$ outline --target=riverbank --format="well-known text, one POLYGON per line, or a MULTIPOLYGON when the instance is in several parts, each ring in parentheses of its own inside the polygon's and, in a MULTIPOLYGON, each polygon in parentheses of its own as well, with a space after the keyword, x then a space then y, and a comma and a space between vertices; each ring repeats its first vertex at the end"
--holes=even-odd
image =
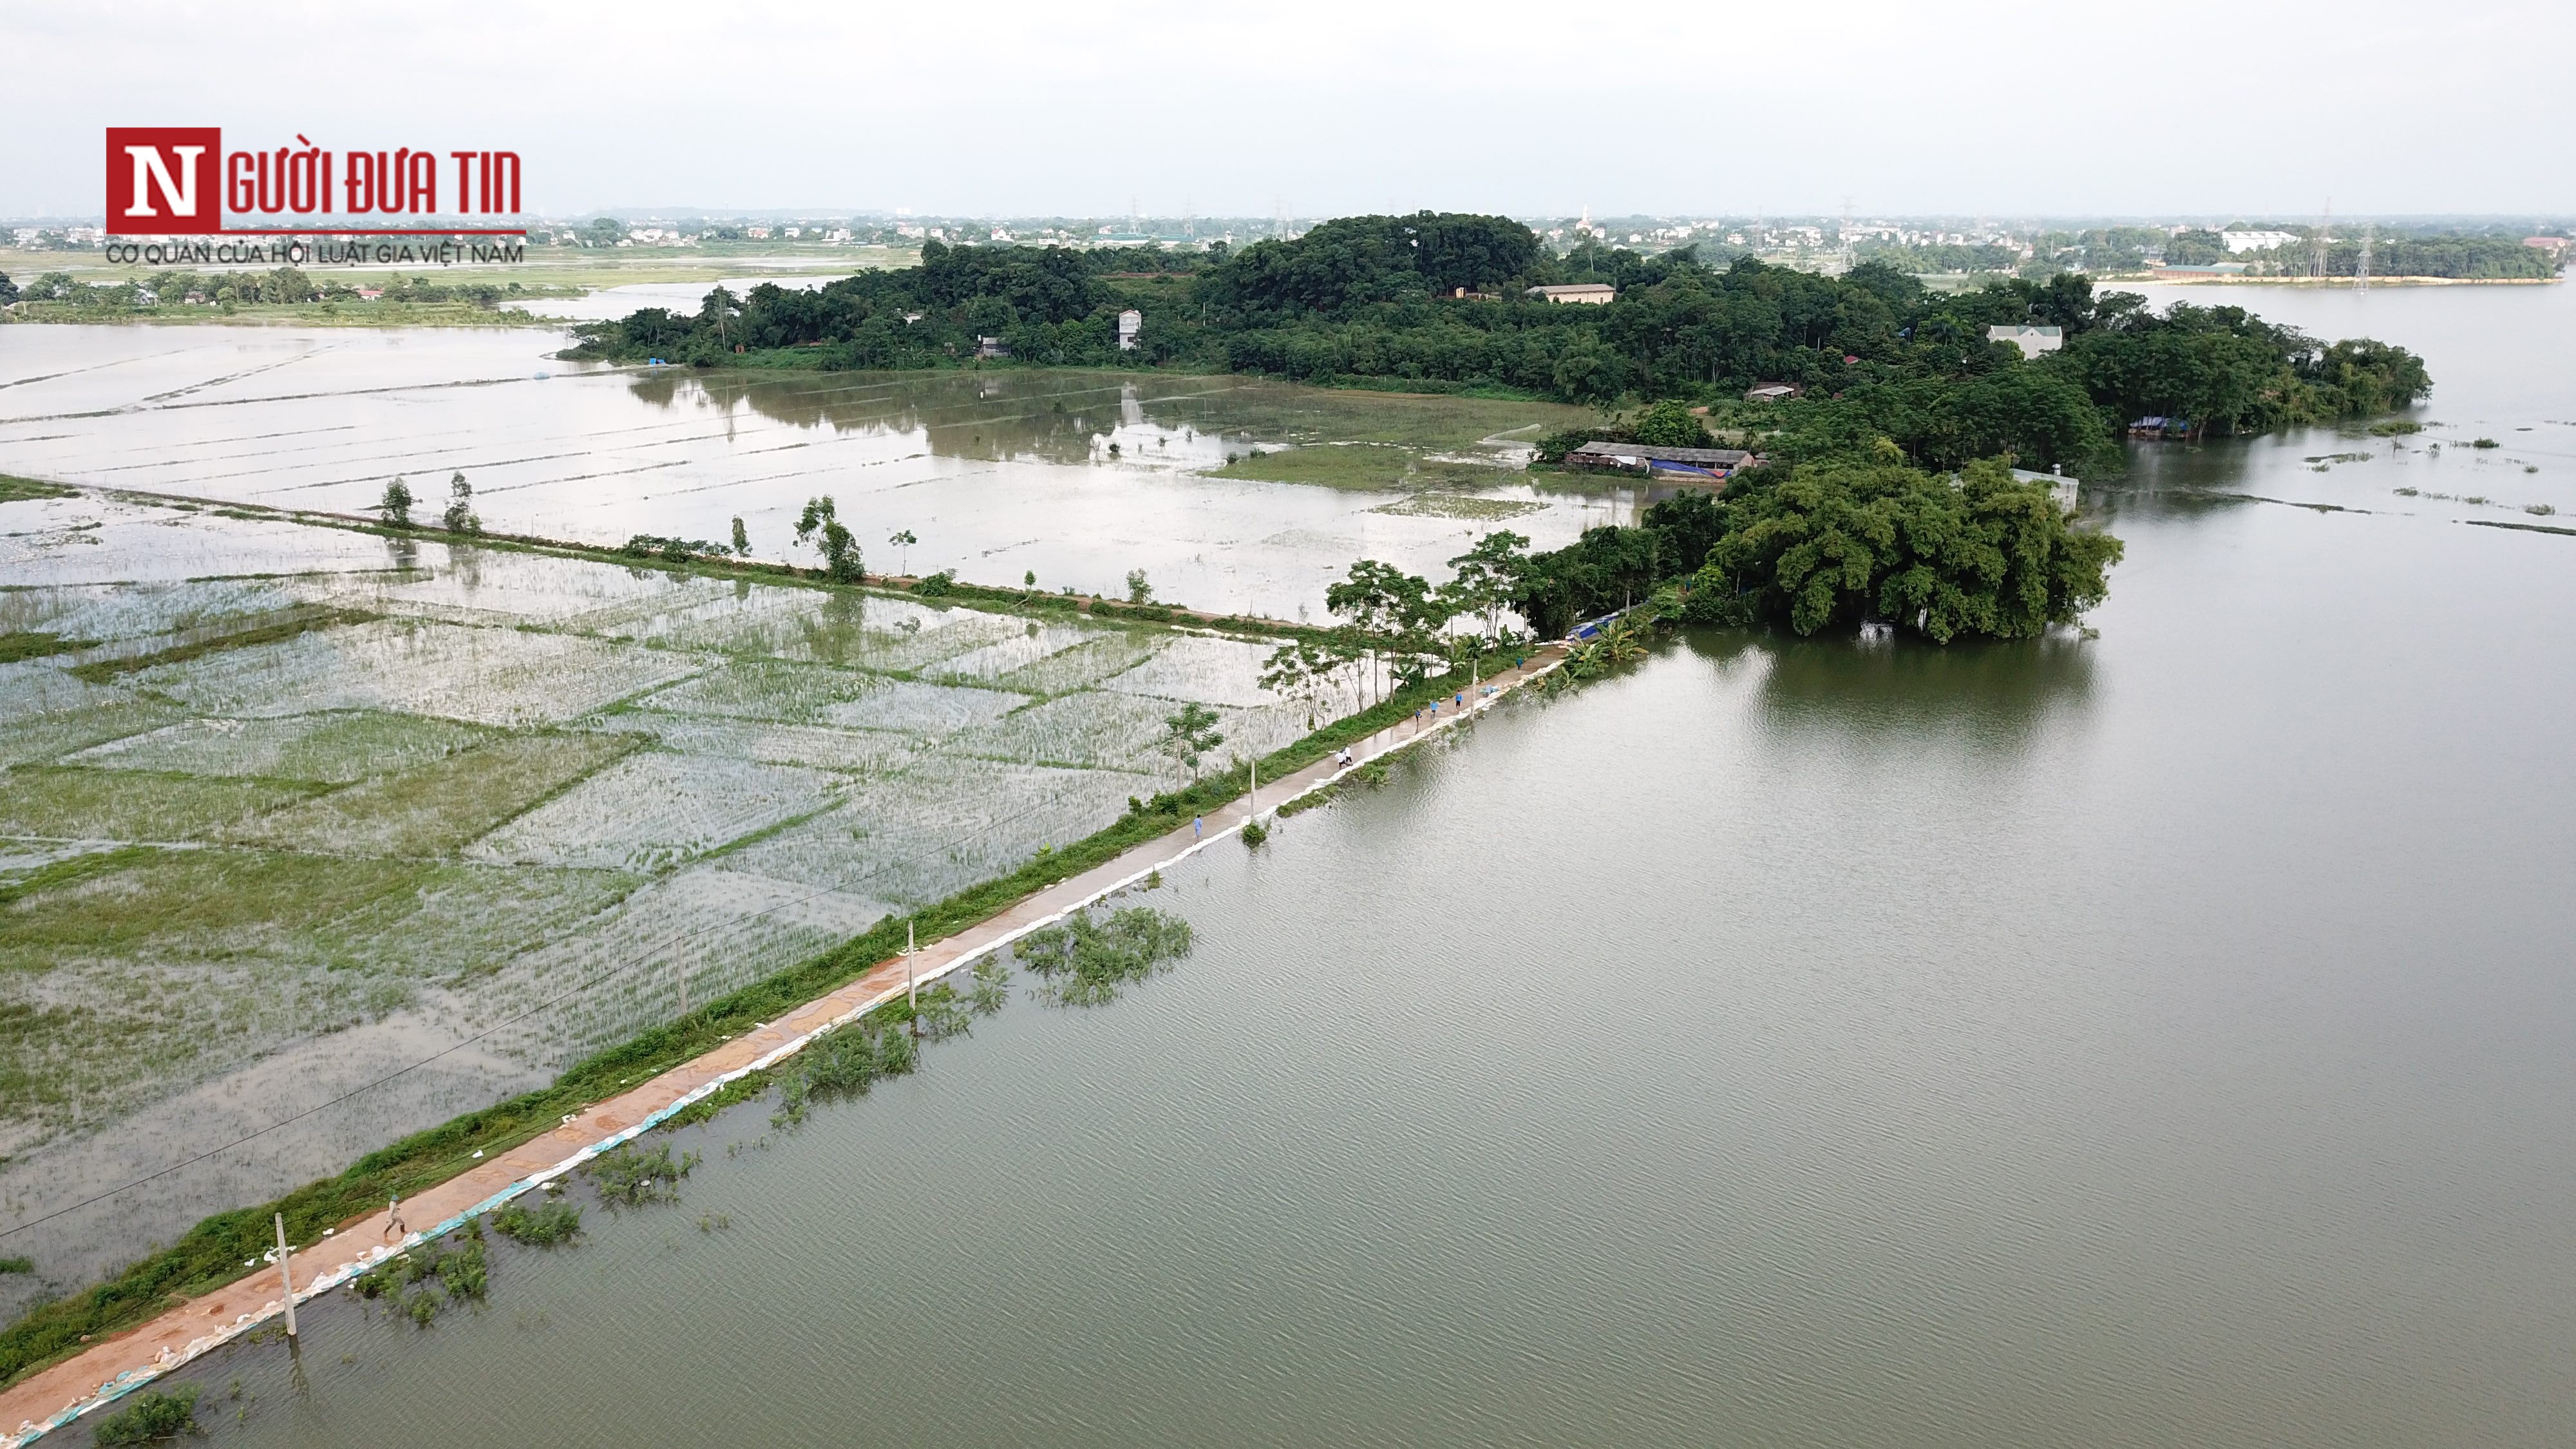
MULTIPOLYGON (((1563 652, 1552 645, 1474 686, 1479 691, 1466 709, 1428 718, 1404 710, 1462 695, 1445 681, 1404 692, 1311 738, 1323 741, 1355 720, 1394 714, 1359 738, 1334 741, 1309 760, 1261 788, 1198 809, 1189 823, 1176 823, 1071 875, 1018 895, 999 910, 906 956, 881 953, 856 977, 746 1028, 721 1032, 716 1043, 603 1098, 578 1104, 558 1124, 515 1137, 504 1129, 477 1134, 471 1119, 423 1137, 447 1136, 451 1155, 481 1142, 459 1169, 404 1194, 404 1228, 398 1243, 384 1208, 344 1217, 295 1254, 296 1302, 335 1288, 390 1253, 436 1238, 792 1056, 820 1036, 1213 845, 1260 815, 1340 781, 1354 771, 1482 712, 1514 689, 1555 669, 1563 652), (1342 766, 1332 751, 1346 744, 1354 757, 1342 766)), ((90 1345, 0 1391, 0 1449, 17 1449, 243 1335, 283 1313, 284 1295, 271 1286, 267 1268, 199 1292, 138 1326, 80 1338, 90 1345)), ((739 1012, 753 1001, 717 1002, 702 1012, 715 1025, 738 1025, 739 1012)), ((603 1072, 634 1066, 613 1052, 587 1066, 603 1072)), ((316 1238, 308 1220, 292 1236, 316 1238)), ((1081 846, 1062 852, 1059 862, 1076 859, 1081 846)), ((889 933, 893 922, 853 946, 889 933)))

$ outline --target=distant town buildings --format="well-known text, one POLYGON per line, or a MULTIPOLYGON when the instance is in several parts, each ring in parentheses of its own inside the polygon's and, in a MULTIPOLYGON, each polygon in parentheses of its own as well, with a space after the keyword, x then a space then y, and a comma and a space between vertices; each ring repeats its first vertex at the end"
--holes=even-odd
POLYGON ((2059 350, 2063 344, 2062 328, 2055 326, 1997 324, 1987 327, 1986 336, 1990 342, 2008 342, 2018 347, 2026 359, 2032 359, 2059 350))
POLYGON ((1578 284, 1533 286, 1527 290, 1527 295, 1539 297, 1554 303, 1567 303, 1583 305, 1606 305, 1613 301, 1617 295, 1615 287, 1607 284, 1586 283, 1578 284))
POLYGON ((2293 233, 2275 230, 2229 230, 2219 234, 2230 255, 2261 251, 2268 251, 2304 243, 2307 239, 2293 233))
POLYGON ((2562 257, 2570 244, 2571 238, 2554 236, 2533 236, 2524 238, 2522 242, 2524 246, 2545 251, 2554 257, 2562 257))

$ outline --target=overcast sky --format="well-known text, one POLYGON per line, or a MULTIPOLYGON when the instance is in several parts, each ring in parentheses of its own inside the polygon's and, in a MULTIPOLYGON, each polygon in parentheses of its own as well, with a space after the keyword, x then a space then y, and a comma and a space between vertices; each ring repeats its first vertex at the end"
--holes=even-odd
POLYGON ((97 214, 106 125, 220 125, 231 148, 286 144, 299 132, 328 149, 509 147, 526 157, 529 208, 878 209, 973 214, 1315 215, 1425 207, 1534 214, 1727 213, 1993 214, 2313 214, 2330 195, 2338 215, 2576 212, 2567 105, 2576 88, 2576 3, 2350 0, 2181 7, 2007 0, 1550 4, 1303 0, 1256 6, 1189 0, 620 3, 605 5, 136 4, 97 0, 0 0, 0 215, 97 214))

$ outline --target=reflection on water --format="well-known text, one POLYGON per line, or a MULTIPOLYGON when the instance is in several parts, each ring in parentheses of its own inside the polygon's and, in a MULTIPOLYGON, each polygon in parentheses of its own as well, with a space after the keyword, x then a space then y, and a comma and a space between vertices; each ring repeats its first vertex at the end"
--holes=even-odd
MULTIPOLYGON (((903 561, 919 574, 951 568, 961 579, 1115 593, 1129 570, 1143 568, 1163 598, 1222 610, 1320 616, 1323 587, 1354 559, 1373 556, 1434 578, 1479 532, 1481 500, 1412 507, 1404 459, 1503 459, 1513 441, 1591 414, 1559 405, 1313 389, 1255 379, 1012 369, 898 374, 766 374, 582 368, 549 360, 561 337, 548 333, 209 328, 0 327, 0 470, 77 482, 366 516, 394 476, 433 498, 449 473, 466 473, 488 527, 613 545, 637 533, 723 539, 741 517, 758 558, 813 562, 792 539, 805 500, 830 493, 865 549, 901 530, 920 538, 903 561), (1372 445, 1397 464, 1334 487, 1201 477, 1235 453, 1325 441, 1372 445)), ((1437 480, 1514 505, 1510 526, 1548 548, 1590 525, 1634 519, 1639 500, 1628 488, 1494 486, 1484 469, 1450 467, 1437 480)))
POLYGON ((1757 653, 1762 663, 1760 703, 1776 729, 1825 729, 1878 741, 1916 741, 1935 736, 1956 736, 1996 749, 2017 749, 2042 722, 2086 708, 2094 680, 2096 653, 2069 631, 2055 631, 2042 639, 2004 642, 1962 642, 1943 647, 1908 644, 1865 645, 1847 638, 1797 638, 1784 632, 1764 635, 1758 642, 1739 634, 1692 639, 1693 650, 1721 662, 1757 653))

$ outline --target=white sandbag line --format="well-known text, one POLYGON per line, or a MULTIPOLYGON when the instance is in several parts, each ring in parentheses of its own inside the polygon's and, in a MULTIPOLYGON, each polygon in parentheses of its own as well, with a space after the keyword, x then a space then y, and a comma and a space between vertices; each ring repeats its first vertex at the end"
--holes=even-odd
MULTIPOLYGON (((516 1180, 498 1192, 425 1231, 409 1232, 400 1242, 371 1250, 365 1257, 324 1274, 294 1293, 297 1304, 315 1299, 395 1255, 459 1229, 530 1190, 566 1176, 585 1163, 630 1142, 679 1113, 755 1073, 771 1069, 824 1036, 907 994, 907 986, 891 987, 745 1065, 716 1076, 630 1126, 595 1141, 550 1166, 516 1180)), ((0 1439, 0 1449, 19 1449, 86 1414, 107 1405, 255 1329, 283 1312, 283 1304, 275 1298, 216 1332, 190 1341, 184 1350, 165 1349, 157 1364, 125 1373, 41 1423, 23 1423, 0 1439)), ((963 953, 915 978, 914 985, 926 985, 1134 886, 1239 831, 1254 815, 1247 816, 1195 841, 1169 857, 1089 893, 1061 909, 963 953)), ((1372 762, 1402 750, 1495 705, 1512 689, 1562 668, 1562 661, 1551 661, 1514 682, 1384 748, 1280 798, 1280 805, 1330 787, 1372 762)))

